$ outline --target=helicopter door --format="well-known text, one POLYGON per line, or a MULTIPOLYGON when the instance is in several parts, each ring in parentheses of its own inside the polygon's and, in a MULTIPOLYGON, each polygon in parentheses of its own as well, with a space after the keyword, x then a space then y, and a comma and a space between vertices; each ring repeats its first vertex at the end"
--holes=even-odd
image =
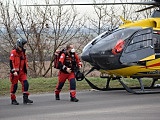
POLYGON ((133 63, 143 63, 147 60, 155 59, 155 55, 153 42, 152 37, 153 39, 153 32, 152 28, 146 28, 148 29, 144 29, 137 32, 132 36, 129 42, 122 53, 121 58, 120 56, 120 61, 122 64, 126 64, 127 65, 133 63))

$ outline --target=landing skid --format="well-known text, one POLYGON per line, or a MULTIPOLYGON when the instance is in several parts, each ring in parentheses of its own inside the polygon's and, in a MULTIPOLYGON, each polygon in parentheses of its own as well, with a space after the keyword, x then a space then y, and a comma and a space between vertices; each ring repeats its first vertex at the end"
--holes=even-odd
MULTIPOLYGON (((119 81, 126 91, 130 93, 137 94, 151 94, 160 93, 160 91, 154 91, 152 90, 151 92, 151 89, 160 88, 158 87, 154 87, 152 86, 148 87, 144 87, 141 79, 140 78, 138 79, 141 87, 137 87, 137 89, 140 88, 140 90, 138 91, 132 90, 134 89, 129 87, 125 84, 124 83, 120 78, 119 81), (147 89, 149 90, 144 90, 147 89)), ((153 82, 155 82, 154 79, 153 82)))
MULTIPOLYGON (((153 78, 153 80, 150 86, 148 87, 144 87, 143 83, 141 78, 137 78, 140 84, 140 87, 128 87, 121 79, 121 77, 114 77, 106 76, 102 75, 101 78, 107 78, 107 82, 105 87, 104 88, 100 88, 95 85, 91 82, 85 77, 84 77, 86 81, 89 85, 91 88, 102 91, 118 90, 125 90, 130 93, 137 94, 151 94, 160 93, 160 91, 156 91, 152 89, 160 88, 160 86, 155 87, 155 82, 158 81, 158 78, 153 78), (118 80, 121 84, 123 87, 124 88, 110 88, 110 82, 111 78, 113 80, 118 80), (139 91, 137 90, 133 90, 135 89, 139 89, 139 91)), ((95 69, 97 68, 92 67, 86 74, 85 76, 91 72, 95 69)))
POLYGON ((118 78, 118 80, 121 84, 123 87, 124 88, 110 88, 109 86, 111 78, 109 77, 108 76, 106 86, 104 88, 100 88, 95 85, 92 83, 86 78, 85 79, 91 88, 102 91, 118 90, 125 90, 130 93, 137 94, 151 94, 160 93, 160 91, 156 91, 152 89, 160 88, 160 87, 154 87, 155 81, 159 80, 157 79, 153 79, 152 84, 151 82, 151 86, 147 87, 144 87, 143 83, 142 82, 141 78, 138 78, 139 84, 140 82, 140 87, 129 87, 120 79, 122 78, 118 78), (134 90, 136 89, 141 89, 139 90, 134 90))

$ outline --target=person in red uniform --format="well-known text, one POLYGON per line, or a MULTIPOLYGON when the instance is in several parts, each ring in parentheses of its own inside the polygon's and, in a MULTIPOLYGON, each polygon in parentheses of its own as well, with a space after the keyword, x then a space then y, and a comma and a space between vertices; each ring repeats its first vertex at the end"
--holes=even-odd
POLYGON ((22 38, 18 39, 17 40, 16 45, 12 51, 11 49, 10 58, 10 76, 11 86, 10 90, 11 100, 11 104, 15 105, 19 105, 18 101, 17 103, 15 92, 16 93, 18 85, 18 80, 20 81, 22 85, 23 99, 23 103, 25 104, 29 103, 33 103, 33 101, 28 99, 29 94, 28 90, 29 86, 29 84, 27 80, 27 60, 25 52, 24 46, 27 42, 28 41, 22 38))
POLYGON ((58 81, 55 91, 55 96, 56 100, 60 100, 60 95, 59 95, 63 86, 64 86, 65 80, 66 82, 67 78, 70 84, 70 101, 74 102, 78 102, 79 101, 76 97, 76 84, 75 75, 76 69, 78 69, 82 67, 82 64, 80 60, 78 55, 75 52, 75 50, 73 44, 69 44, 66 46, 66 50, 61 55, 59 61, 60 69, 58 75, 58 81))

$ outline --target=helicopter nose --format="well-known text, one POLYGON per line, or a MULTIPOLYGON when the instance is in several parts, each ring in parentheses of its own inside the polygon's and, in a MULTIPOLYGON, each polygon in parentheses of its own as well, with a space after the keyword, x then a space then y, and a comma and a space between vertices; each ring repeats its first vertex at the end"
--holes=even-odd
POLYGON ((83 51, 81 55, 82 60, 87 62, 91 63, 92 61, 89 54, 90 49, 86 49, 88 50, 83 51))

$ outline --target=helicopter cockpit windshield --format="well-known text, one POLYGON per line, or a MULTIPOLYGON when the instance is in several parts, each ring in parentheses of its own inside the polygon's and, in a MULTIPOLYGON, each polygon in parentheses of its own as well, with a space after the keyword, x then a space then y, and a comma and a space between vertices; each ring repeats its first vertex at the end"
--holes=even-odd
POLYGON ((96 41, 95 40, 93 45, 92 43, 92 47, 90 52, 92 55, 92 53, 96 54, 95 53, 103 52, 107 53, 106 52, 111 50, 115 47, 118 42, 118 41, 123 40, 123 41, 127 40, 127 38, 131 37, 135 32, 143 28, 137 27, 133 28, 125 28, 116 30, 112 32, 113 33, 108 35, 107 33, 105 34, 100 35, 98 39, 96 41))
POLYGON ((96 59, 101 59, 102 61, 102 57, 104 57, 106 62, 106 58, 110 57, 109 56, 114 54, 115 53, 111 51, 118 45, 119 45, 124 42, 129 38, 136 32, 137 32, 137 31, 142 29, 141 27, 137 27, 133 28, 134 27, 130 28, 127 28, 117 29, 113 31, 109 34, 106 32, 103 33, 94 39, 85 46, 82 52, 81 57, 83 60, 95 65, 96 63, 97 65, 96 61, 100 61, 96 59))
POLYGON ((122 39, 124 40, 129 37, 135 32, 140 29, 141 29, 140 27, 136 27, 134 28, 128 28, 116 29, 112 31, 108 31, 101 34, 88 43, 84 48, 83 51, 84 52, 89 48, 92 46, 94 46, 96 44, 101 44, 102 41, 102 43, 105 42, 105 44, 104 44, 106 48, 106 44, 110 43, 111 41, 112 45, 110 46, 111 47, 106 49, 112 49, 114 45, 115 45, 118 40, 122 39))

